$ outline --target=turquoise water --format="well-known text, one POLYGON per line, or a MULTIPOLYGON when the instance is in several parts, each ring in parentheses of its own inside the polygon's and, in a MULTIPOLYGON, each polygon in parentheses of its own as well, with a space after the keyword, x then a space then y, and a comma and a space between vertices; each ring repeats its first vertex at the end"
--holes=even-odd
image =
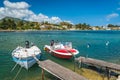
MULTIPOLYGON (((13 67, 15 64, 12 59, 11 55, 11 51, 17 47, 19 45, 24 45, 24 41, 28 40, 36 45, 41 49, 43 54, 42 59, 50 59, 62 65, 71 69, 72 69, 71 66, 73 66, 73 61, 72 59, 68 60, 65 60, 59 59, 51 55, 50 55, 43 50, 44 45, 46 44, 50 44, 50 40, 58 40, 62 42, 72 42, 74 48, 78 49, 80 53, 77 56, 77 57, 82 56, 86 57, 90 57, 107 61, 115 63, 120 64, 120 31, 29 31, 27 32, 0 32, 0 80, 13 80, 13 79, 17 72, 20 67, 21 66, 17 66, 15 70, 12 72, 10 72, 13 67), (107 46, 106 47, 106 42, 109 41, 109 45, 107 46), (87 44, 91 45, 89 46, 91 47, 87 48, 87 44)), ((35 65, 28 70, 22 69, 19 75, 16 80, 37 80, 41 78, 41 70, 36 63, 35 65)), ((45 73, 46 75, 46 79, 52 80, 54 77, 47 73, 45 73)))

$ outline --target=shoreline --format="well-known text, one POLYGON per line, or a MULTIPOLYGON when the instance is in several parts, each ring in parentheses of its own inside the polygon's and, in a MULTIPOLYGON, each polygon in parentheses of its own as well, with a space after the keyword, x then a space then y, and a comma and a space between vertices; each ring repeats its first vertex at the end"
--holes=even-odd
POLYGON ((107 32, 112 31, 120 31, 120 30, 0 30, 0 32, 25 32, 29 31, 27 32, 32 31, 109 31, 107 32))

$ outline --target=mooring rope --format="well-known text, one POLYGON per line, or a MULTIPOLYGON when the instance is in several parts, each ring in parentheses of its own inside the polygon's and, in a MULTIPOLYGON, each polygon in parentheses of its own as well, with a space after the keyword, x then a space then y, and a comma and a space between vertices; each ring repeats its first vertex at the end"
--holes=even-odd
POLYGON ((17 80, 16 79, 22 68, 22 66, 21 66, 15 77, 14 76, 13 80, 17 80))
MULTIPOLYGON (((21 57, 20 57, 13 68, 12 68, 10 72, 12 72, 16 67, 18 63, 21 59, 21 57)), ((19 54, 20 56, 20 53, 19 54)))
POLYGON ((15 69, 18 63, 21 59, 20 57, 18 61, 13 68, 12 67, 11 72, 15 69))

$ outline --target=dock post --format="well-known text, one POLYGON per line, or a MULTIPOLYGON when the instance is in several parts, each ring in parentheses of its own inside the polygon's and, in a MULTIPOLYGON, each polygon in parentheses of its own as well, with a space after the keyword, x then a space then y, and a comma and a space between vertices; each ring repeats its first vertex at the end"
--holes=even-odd
POLYGON ((109 69, 110 68, 106 67, 107 76, 108 80, 110 80, 110 74, 109 69))
POLYGON ((44 69, 42 67, 42 80, 44 80, 44 69))
POLYGON ((82 68, 82 59, 80 59, 79 64, 79 68, 82 68))
POLYGON ((74 60, 74 71, 75 73, 75 69, 76 63, 74 58, 74 60))

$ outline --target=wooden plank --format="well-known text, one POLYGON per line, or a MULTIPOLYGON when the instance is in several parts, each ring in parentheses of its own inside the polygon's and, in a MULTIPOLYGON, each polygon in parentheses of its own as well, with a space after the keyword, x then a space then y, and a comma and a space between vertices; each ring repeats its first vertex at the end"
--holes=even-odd
POLYGON ((59 78, 62 80, 89 80, 84 77, 74 72, 73 71, 66 68, 50 60, 46 60, 44 61, 40 61, 38 62, 39 66, 50 73, 59 78))
POLYGON ((77 61, 88 64, 95 65, 107 68, 120 71, 120 65, 108 62, 107 62, 100 60, 90 58, 80 57, 75 60, 77 61))

